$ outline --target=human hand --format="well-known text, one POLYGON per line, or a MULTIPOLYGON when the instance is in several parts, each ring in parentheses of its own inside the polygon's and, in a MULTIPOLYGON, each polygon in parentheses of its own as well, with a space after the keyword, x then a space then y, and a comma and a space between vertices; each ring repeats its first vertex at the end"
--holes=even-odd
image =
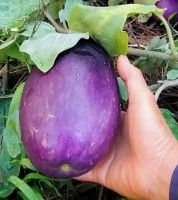
POLYGON ((117 66, 119 74, 126 84, 129 96, 129 103, 127 112, 122 114, 120 128, 116 138, 110 151, 103 160, 96 165, 93 169, 84 175, 77 177, 78 180, 98 183, 114 191, 132 199, 145 200, 169 200, 169 187, 172 174, 175 167, 178 163, 178 144, 168 127, 160 112, 153 94, 151 92, 147 86, 141 72, 131 64, 125 56, 120 56, 118 59, 117 66))

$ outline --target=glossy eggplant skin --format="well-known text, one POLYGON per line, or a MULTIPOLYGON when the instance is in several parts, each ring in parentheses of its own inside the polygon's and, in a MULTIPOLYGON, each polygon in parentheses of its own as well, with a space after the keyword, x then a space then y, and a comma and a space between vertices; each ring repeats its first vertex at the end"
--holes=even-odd
POLYGON ((84 174, 94 167, 106 154, 109 150, 111 146, 118 129, 120 117, 120 96, 117 82, 110 64, 109 56, 100 46, 91 41, 81 40, 77 45, 59 56, 51 70, 44 74, 38 69, 34 67, 25 84, 25 87, 22 95, 20 107, 20 124, 23 144, 32 163, 39 171, 47 176, 57 178, 72 178, 84 174))
POLYGON ((173 23, 177 22, 178 18, 178 1, 176 0, 160 0, 157 4, 156 3, 157 7, 165 9, 163 8, 167 8, 166 9, 164 12, 164 16, 167 20, 169 16, 175 13, 176 13, 174 17, 171 21, 173 23))

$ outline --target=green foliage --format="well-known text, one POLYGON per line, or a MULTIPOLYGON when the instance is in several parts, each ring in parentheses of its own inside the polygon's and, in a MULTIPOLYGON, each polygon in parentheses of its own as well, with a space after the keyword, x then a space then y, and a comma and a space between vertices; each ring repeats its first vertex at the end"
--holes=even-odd
POLYGON ((10 123, 12 124, 8 124, 10 125, 6 127, 3 131, 3 137, 7 150, 9 154, 12 158, 16 158, 19 154, 20 156, 21 151, 20 142, 19 138, 16 133, 14 127, 12 126, 16 124, 12 122, 10 123))
POLYGON ((17 39, 18 35, 16 34, 12 34, 5 42, 0 45, 0 50, 4 50, 8 48, 9 47, 10 47, 14 44, 17 39))
POLYGON ((158 9, 153 5, 148 6, 137 4, 132 4, 116 6, 106 7, 94 7, 79 4, 73 7, 69 21, 69 28, 75 31, 85 32, 89 32, 92 37, 106 49, 109 55, 113 56, 121 54, 126 54, 128 46, 128 37, 127 32, 123 31, 124 25, 128 17, 132 16, 136 14, 144 14, 153 13, 162 14, 162 10, 158 9))
POLYGON ((51 4, 49 4, 47 9, 50 14, 53 18, 54 19, 58 19, 59 15, 59 12, 65 3, 65 0, 59 0, 61 1, 57 0, 51 0, 50 3, 51 4))
POLYGON ((15 93, 14 94, 10 105, 8 117, 7 121, 6 126, 3 131, 3 137, 7 150, 9 154, 12 158, 16 158, 21 153, 21 149, 20 142, 21 144, 20 136, 19 117, 19 109, 20 101, 24 85, 24 83, 17 88, 15 93))
POLYGON ((17 162, 13 162, 12 158, 16 158, 21 152, 19 133, 16 133, 20 130, 19 125, 18 114, 19 100, 23 88, 23 84, 17 88, 17 89, 11 101, 10 108, 9 107, 9 99, 1 100, 0 105, 2 117, 4 115, 8 115, 6 122, 1 118, 0 122, 3 128, 4 126, 3 133, 0 137, 1 141, 1 148, 0 153, 1 151, 0 160, 0 175, 1 179, 0 183, 1 185, 0 198, 10 195, 14 188, 14 186, 8 182, 8 178, 12 176, 12 175, 17 176, 19 175, 20 168, 20 164, 17 162))
MULTIPOLYGON (((17 120, 16 117, 16 112, 19 112, 20 101, 24 86, 24 83, 21 83, 17 88, 13 96, 10 106, 8 116, 7 124, 9 123, 9 119, 10 120, 16 121, 17 120)), ((19 124, 16 123, 16 125, 18 125, 17 131, 18 129, 20 132, 19 124)), ((20 133, 18 131, 18 133, 20 137, 20 133)))
MULTIPOLYGON (((62 52, 74 46, 81 38, 88 39, 89 39, 89 37, 88 33, 83 33, 71 32, 67 34, 59 33, 55 32, 54 28, 50 25, 46 23, 42 22, 44 23, 39 24, 37 31, 33 34, 33 36, 23 42, 20 48, 21 51, 26 53, 29 54, 31 59, 42 72, 47 72, 53 65, 57 56, 62 52)), ((31 35, 31 30, 34 29, 30 26, 25 33, 22 33, 27 36, 31 35)))
POLYGON ((12 48, 12 45, 13 47, 15 42, 16 42, 18 35, 16 34, 11 34, 13 35, 9 36, 9 38, 0 45, 0 60, 6 60, 7 58, 8 51, 12 48))
MULTIPOLYGON (((136 4, 151 5, 155 5, 155 3, 159 0, 134 0, 135 5, 136 4)), ((140 23, 144 23, 148 21, 151 16, 150 12, 149 14, 141 14, 138 16, 138 20, 140 23)))
POLYGON ((74 6, 75 5, 79 3, 80 4, 82 4, 82 0, 66 0, 65 6, 64 9, 60 10, 59 15, 60 22, 64 22, 63 23, 66 21, 68 22, 71 12, 71 11, 74 6))
POLYGON ((134 0, 134 3, 137 4, 151 5, 156 5, 154 4, 160 0, 134 0))
POLYGON ((46 35, 50 33, 54 33, 55 32, 55 28, 53 26, 46 22, 41 21, 37 21, 33 23, 31 23, 27 26, 26 27, 25 31, 21 33, 21 35, 29 38, 29 40, 34 39, 38 39, 45 36, 46 35))
POLYGON ((178 123, 175 121, 174 116, 174 115, 170 110, 166 109, 161 109, 161 112, 165 119, 170 129, 177 140, 178 140, 178 123))
MULTIPOLYGON (((40 9, 41 6, 43 6, 43 4, 41 0, 28 0, 28 4, 26 0, 1 0, 0 3, 0 29, 11 28, 19 28, 23 26, 25 21, 33 11, 40 9)), ((49 3, 49 0, 44 0, 42 1, 46 4, 49 3)))
POLYGON ((37 180, 48 181, 52 181, 52 179, 42 175, 38 173, 30 173, 26 175, 24 179, 25 182, 28 182, 36 179, 37 180))
POLYGON ((178 40, 177 38, 174 42, 177 50, 178 52, 178 40))
POLYGON ((145 14, 139 14, 138 18, 138 22, 142 23, 146 23, 150 18, 152 15, 151 13, 147 14, 143 15, 145 14))
POLYGON ((166 77, 167 75, 167 79, 172 80, 174 80, 178 78, 178 69, 176 70, 177 69, 172 69, 167 73, 166 77))
POLYGON ((26 168, 29 169, 33 171, 38 171, 36 169, 28 158, 22 158, 20 161, 20 165, 24 167, 22 168, 26 168))
POLYGON ((2 133, 3 129, 5 126, 8 113, 9 107, 11 100, 11 98, 0 98, 0 136, 2 133))
POLYGON ((120 91, 121 98, 125 101, 129 100, 128 99, 128 92, 125 84, 121 78, 119 76, 117 79, 120 91))
POLYGON ((11 99, 9 98, 5 98, 7 99, 0 99, 0 198, 3 198, 8 196, 13 192, 14 188, 14 186, 8 183, 8 178, 12 175, 19 176, 20 166, 18 162, 12 162, 12 158, 10 156, 8 152, 2 136, 2 131, 6 124, 6 118, 8 114, 9 107, 11 99))
POLYGON ((10 182, 20 190, 21 190, 23 194, 27 197, 28 200, 43 200, 43 198, 40 193, 35 190, 34 190, 29 186, 22 180, 19 178, 15 176, 11 176, 9 179, 9 183, 10 182))
MULTIPOLYGON (((19 163, 15 162, 16 163, 12 162, 12 159, 8 153, 8 152, 4 143, 3 141, 1 146, 0 167, 0 198, 3 198, 8 196, 13 192, 14 188, 15 187, 8 182, 8 178, 12 176, 12 175, 17 176, 18 176, 20 171, 20 167, 19 163)), ((2 141, 2 138, 1 139, 2 141)))
MULTIPOLYGON (((147 74, 151 74, 162 65, 164 61, 160 59, 147 57, 141 56, 135 61, 135 65, 136 65, 140 68, 142 72, 147 74)), ((159 36, 155 36, 150 42, 146 48, 146 50, 150 51, 163 52, 168 52, 169 54, 169 46, 165 37, 161 38, 159 36)))
POLYGON ((126 0, 109 0, 108 3, 109 6, 115 6, 121 4, 121 3, 124 4, 126 3, 126 0))
POLYGON ((19 48, 18 43, 14 43, 10 48, 9 47, 5 53, 6 58, 9 57, 17 60, 23 63, 27 62, 28 61, 30 63, 28 56, 23 53, 19 51, 19 48))

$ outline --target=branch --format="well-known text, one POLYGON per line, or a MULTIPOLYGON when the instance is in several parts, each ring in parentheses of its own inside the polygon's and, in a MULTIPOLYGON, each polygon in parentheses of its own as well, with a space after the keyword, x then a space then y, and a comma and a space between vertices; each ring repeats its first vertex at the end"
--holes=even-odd
POLYGON ((163 60, 171 60, 178 61, 178 53, 170 54, 158 52, 153 51, 149 51, 140 49, 132 48, 128 48, 128 55, 141 56, 149 57, 151 58, 155 58, 163 60))
POLYGON ((168 23, 164 17, 162 15, 156 14, 157 17, 161 20, 165 27, 168 35, 170 46, 170 48, 173 54, 176 53, 176 48, 174 42, 173 36, 170 28, 168 23))
POLYGON ((157 101, 162 91, 170 87, 174 87, 178 86, 178 79, 175 80, 167 81, 166 81, 159 87, 155 94, 156 101, 157 101))
POLYGON ((60 26, 58 24, 46 10, 44 9, 43 11, 45 16, 54 27, 55 28, 57 32, 62 33, 68 33, 68 30, 67 30, 60 26))
POLYGON ((161 85, 161 83, 157 83, 157 84, 150 85, 149 87, 152 92, 155 93, 161 85))

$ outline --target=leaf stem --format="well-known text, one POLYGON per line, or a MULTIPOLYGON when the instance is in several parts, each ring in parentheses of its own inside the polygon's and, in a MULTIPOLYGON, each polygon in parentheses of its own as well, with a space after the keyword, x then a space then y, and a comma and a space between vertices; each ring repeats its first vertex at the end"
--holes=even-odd
POLYGON ((60 26, 58 24, 52 17, 46 9, 44 9, 43 12, 45 16, 54 27, 55 28, 57 32, 64 33, 68 33, 68 30, 67 30, 60 26))
POLYGON ((159 52, 145 50, 134 48, 128 48, 128 55, 141 56, 143 56, 153 58, 157 58, 163 60, 171 60, 178 61, 178 54, 176 51, 174 54, 170 54, 159 52))
POLYGON ((173 54, 176 53, 176 47, 175 46, 173 37, 172 32, 169 26, 169 25, 166 20, 162 15, 158 14, 155 15, 161 20, 165 27, 168 35, 170 46, 170 48, 173 54))
POLYGON ((178 86, 178 79, 174 80, 165 81, 160 87, 159 87, 155 94, 155 98, 156 100, 157 101, 162 91, 168 88, 169 87, 174 87, 178 86))
POLYGON ((97 200, 101 200, 102 198, 103 193, 104 189, 104 186, 100 186, 99 194, 97 200))

